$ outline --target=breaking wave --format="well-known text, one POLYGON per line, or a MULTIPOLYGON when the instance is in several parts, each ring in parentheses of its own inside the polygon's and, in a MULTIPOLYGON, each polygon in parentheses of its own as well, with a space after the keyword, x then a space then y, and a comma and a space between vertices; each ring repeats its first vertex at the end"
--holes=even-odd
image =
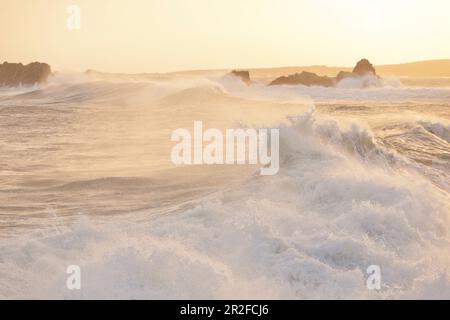
MULTIPOLYGON (((287 117, 280 125, 280 174, 269 177, 259 176, 256 169, 236 184, 229 184, 211 194, 200 194, 178 203, 171 202, 169 207, 156 215, 149 209, 112 216, 80 216, 70 225, 57 218, 45 220, 50 228, 2 240, 0 247, 0 298, 39 298, 228 299, 263 299, 362 298, 375 299, 398 298, 450 298, 450 266, 450 202, 445 157, 449 150, 449 127, 441 122, 426 121, 386 124, 376 132, 362 121, 355 120, 341 121, 312 108, 287 117), (66 290, 66 268, 74 263, 82 269, 82 291, 66 290), (372 265, 380 265, 382 273, 382 290, 372 291, 366 288, 367 268, 372 265), (419 143, 431 144, 436 149, 425 149, 419 143), (445 177, 443 182, 432 177, 445 177)), ((369 89, 285 87, 269 88, 262 84, 254 84, 248 87, 229 78, 116 83, 105 82, 58 84, 14 97, 37 104, 56 103, 63 105, 82 102, 127 105, 154 101, 161 108, 183 117, 182 107, 197 108, 194 116, 219 113, 207 109, 212 102, 224 107, 223 114, 233 113, 245 106, 254 104, 269 109, 302 102, 308 105, 313 100, 403 100, 431 97, 442 99, 449 96, 449 89, 374 88, 369 89)), ((63 183, 50 191, 78 192, 85 189, 95 190, 107 184, 119 195, 121 185, 138 184, 146 189, 153 179, 109 178, 63 183)))
POLYGON ((450 124, 438 122, 418 121, 419 124, 428 131, 442 139, 449 143, 450 143, 450 124))
POLYGON ((319 121, 312 111, 293 120, 281 130, 281 149, 282 163, 280 173, 274 177, 253 176, 237 187, 227 189, 189 203, 190 208, 148 220, 145 212, 122 216, 111 221, 83 218, 69 229, 62 227, 51 233, 19 242, 12 240, 3 242, 0 252, 0 291, 3 297, 68 298, 174 298, 178 299, 227 298, 294 298, 299 299, 322 298, 412 298, 429 297, 448 298, 450 294, 450 281, 447 276, 450 246, 449 229, 449 196, 433 186, 424 176, 407 170, 395 170, 382 147, 377 144, 370 130, 355 124, 346 129, 334 121, 319 121), (72 292, 65 289, 65 267, 69 264, 80 264, 83 277, 82 291, 72 292), (366 269, 371 265, 379 265, 383 273, 382 290, 378 292, 368 290, 365 285, 366 269))

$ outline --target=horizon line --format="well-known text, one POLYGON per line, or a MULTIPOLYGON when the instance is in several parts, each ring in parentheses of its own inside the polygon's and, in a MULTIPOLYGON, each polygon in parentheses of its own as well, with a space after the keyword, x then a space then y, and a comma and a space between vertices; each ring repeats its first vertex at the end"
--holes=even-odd
MULTIPOLYGON (((107 71, 97 70, 99 69, 88 68, 84 70, 72 71, 70 72, 81 73, 85 73, 89 71, 106 74, 115 74, 138 75, 150 74, 158 75, 182 73, 207 72, 218 72, 236 70, 245 70, 249 71, 256 70, 273 70, 277 69, 300 68, 315 68, 315 67, 343 69, 350 69, 355 66, 340 66, 336 65, 314 64, 311 65, 287 65, 281 66, 259 67, 239 67, 227 68, 223 67, 219 68, 201 69, 184 69, 173 71, 153 72, 149 71, 137 72, 129 72, 107 71)), ((442 58, 440 59, 435 59, 417 60, 406 62, 396 63, 374 64, 374 67, 382 67, 404 65, 419 63, 434 62, 450 62, 450 58, 442 58)), ((2 60, 0 64, 7 63, 21 63, 25 65, 35 62, 46 63, 52 66, 49 62, 43 61, 31 61, 27 63, 21 62, 13 62, 2 60)), ((65 72, 56 69, 51 72, 65 72)), ((368 58, 360 58, 364 60, 368 58)))

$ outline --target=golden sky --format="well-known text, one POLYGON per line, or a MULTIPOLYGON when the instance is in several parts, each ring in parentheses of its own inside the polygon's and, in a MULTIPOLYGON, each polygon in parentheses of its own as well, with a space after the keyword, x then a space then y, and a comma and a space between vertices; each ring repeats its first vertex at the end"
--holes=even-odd
POLYGON ((239 68, 324 64, 328 65, 351 66, 360 58, 367 57, 375 64, 396 63, 420 60, 450 58, 450 1, 446 0, 96 0, 0 0, 0 61, 20 62, 43 61, 50 63, 57 70, 83 71, 88 68, 113 72, 158 72, 195 69, 239 68), (69 14, 65 11, 71 3, 81 7, 81 30, 69 30, 66 24, 69 14))

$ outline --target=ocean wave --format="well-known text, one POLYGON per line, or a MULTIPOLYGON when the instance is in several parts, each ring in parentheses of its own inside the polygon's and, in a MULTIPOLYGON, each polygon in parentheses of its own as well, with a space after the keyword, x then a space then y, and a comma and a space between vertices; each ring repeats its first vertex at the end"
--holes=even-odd
POLYGON ((450 124, 446 123, 438 122, 433 122, 421 120, 417 122, 424 128, 428 131, 440 138, 444 140, 448 143, 450 143, 450 124))
POLYGON ((206 84, 211 84, 209 80, 197 77, 175 77, 167 79, 165 77, 147 78, 127 76, 118 77, 113 75, 100 77, 92 77, 86 74, 61 74, 52 77, 48 83, 46 84, 23 88, 8 88, 9 94, 3 96, 5 103, 19 102, 24 103, 70 105, 83 103, 110 104, 108 103, 121 104, 124 106, 129 105, 134 103, 136 99, 146 100, 147 103, 182 90, 206 84))
POLYGON ((254 175, 238 185, 189 202, 188 208, 150 220, 150 211, 130 214, 110 221, 105 218, 82 219, 71 227, 63 226, 56 231, 17 242, 13 239, 4 241, 0 248, 0 292, 3 297, 65 298, 144 298, 207 299, 240 298, 264 299, 359 298, 379 299, 390 298, 450 297, 450 280, 448 276, 450 241, 449 195, 436 187, 424 176, 406 167, 401 170, 391 165, 393 156, 379 144, 370 130, 357 122, 345 127, 337 121, 319 119, 312 110, 306 114, 290 119, 291 124, 282 126, 280 136, 282 165, 278 175, 270 177, 254 175), (65 268, 72 264, 80 265, 82 272, 82 291, 72 291, 65 289, 65 268), (366 288, 366 269, 371 265, 380 265, 382 274, 382 291, 372 291, 366 288))
POLYGON ((262 99, 268 99, 280 101, 289 101, 293 102, 300 101, 328 102, 347 101, 386 102, 409 102, 413 101, 432 102, 448 102, 450 95, 450 87, 434 87, 404 86, 398 79, 390 78, 378 80, 368 87, 364 79, 349 79, 345 81, 337 87, 304 86, 300 85, 293 86, 291 85, 273 86, 267 87, 265 83, 256 81, 248 86, 238 79, 229 76, 213 79, 225 87, 229 94, 238 96, 243 98, 262 99))
POLYGON ((111 103, 127 105, 145 100, 148 103, 164 97, 191 89, 200 88, 213 88, 222 90, 228 95, 244 99, 302 103, 346 101, 404 102, 413 101, 447 101, 450 97, 450 88, 440 87, 409 87, 401 84, 399 80, 390 78, 379 80, 372 86, 364 88, 362 80, 348 79, 335 88, 296 86, 268 86, 263 81, 255 80, 251 85, 247 85, 235 77, 229 76, 220 77, 213 75, 207 77, 174 75, 164 75, 148 77, 141 77, 129 75, 116 76, 107 74, 100 77, 95 77, 84 74, 61 74, 50 78, 49 84, 30 87, 2 89, 0 102, 6 99, 6 103, 18 102, 23 103, 67 105, 85 103, 111 103))

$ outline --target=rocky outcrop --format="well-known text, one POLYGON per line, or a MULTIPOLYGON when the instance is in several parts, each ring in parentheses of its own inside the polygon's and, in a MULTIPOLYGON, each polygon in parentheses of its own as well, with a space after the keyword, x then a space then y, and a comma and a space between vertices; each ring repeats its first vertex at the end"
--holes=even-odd
POLYGON ((362 86, 365 87, 373 83, 373 81, 366 81, 373 79, 377 80, 381 78, 376 73, 376 71, 372 64, 366 59, 362 59, 357 63, 352 72, 348 72, 340 71, 336 77, 320 76, 314 73, 308 72, 297 73, 292 75, 280 77, 272 81, 269 85, 294 85, 315 86, 332 87, 337 85, 344 79, 363 79, 362 86))
POLYGON ((45 63, 34 62, 27 65, 23 65, 22 63, 11 63, 5 62, 2 64, 0 64, 0 86, 7 86, 30 85, 44 83, 48 80, 47 79, 51 73, 51 69, 49 65, 45 63))
POLYGON ((314 86, 318 86, 331 87, 335 85, 334 79, 326 76, 320 76, 314 73, 308 72, 303 72, 287 76, 283 76, 276 79, 269 84, 272 85, 297 85, 314 86))
POLYGON ((362 59, 357 63, 352 72, 352 75, 355 76, 363 76, 370 75, 377 76, 376 71, 372 64, 366 59, 362 59))
POLYGON ((234 70, 229 74, 231 75, 240 78, 241 80, 242 81, 248 85, 252 82, 251 81, 249 71, 243 71, 245 70, 237 71, 239 70, 234 70))

